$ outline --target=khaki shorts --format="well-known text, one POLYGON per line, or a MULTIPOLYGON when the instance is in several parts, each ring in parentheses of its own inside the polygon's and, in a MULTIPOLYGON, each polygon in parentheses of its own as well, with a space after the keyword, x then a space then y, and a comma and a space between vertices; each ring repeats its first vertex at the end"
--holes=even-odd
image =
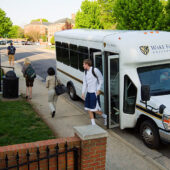
POLYGON ((14 61, 14 55, 10 54, 9 55, 9 61, 14 61))

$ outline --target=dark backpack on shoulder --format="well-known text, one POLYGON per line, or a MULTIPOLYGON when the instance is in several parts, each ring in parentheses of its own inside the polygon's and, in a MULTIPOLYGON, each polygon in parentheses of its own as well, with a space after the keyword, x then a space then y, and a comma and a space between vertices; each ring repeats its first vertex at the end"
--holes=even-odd
POLYGON ((14 46, 10 46, 9 49, 9 54, 15 54, 15 47, 14 46))
POLYGON ((36 74, 34 69, 33 69, 31 65, 29 65, 26 70, 25 73, 26 77, 29 79, 35 79, 36 78, 36 74))

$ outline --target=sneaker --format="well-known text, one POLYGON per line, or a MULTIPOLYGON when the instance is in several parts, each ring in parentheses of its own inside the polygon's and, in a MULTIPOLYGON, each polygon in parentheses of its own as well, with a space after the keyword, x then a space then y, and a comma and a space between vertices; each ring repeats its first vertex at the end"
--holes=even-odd
POLYGON ((107 118, 104 118, 104 125, 107 126, 107 118))
POLYGON ((55 111, 53 111, 52 116, 53 119, 55 115, 55 111))

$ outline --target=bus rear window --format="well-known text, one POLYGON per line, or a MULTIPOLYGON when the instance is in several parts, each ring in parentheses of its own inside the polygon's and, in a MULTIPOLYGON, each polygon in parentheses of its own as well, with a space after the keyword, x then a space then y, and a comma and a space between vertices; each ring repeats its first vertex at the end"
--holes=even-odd
POLYGON ((57 42, 55 43, 56 45, 56 57, 58 61, 62 62, 62 55, 61 46, 61 42, 57 42))
POLYGON ((78 58, 77 47, 77 45, 74 45, 70 44, 70 62, 71 66, 77 69, 78 69, 78 60, 79 62, 78 58))
POLYGON ((78 47, 79 57, 79 69, 82 71, 84 71, 83 66, 83 61, 84 59, 88 59, 88 49, 89 48, 80 46, 78 47))
POLYGON ((69 53, 68 44, 66 43, 62 43, 62 60, 64 64, 69 65, 70 65, 69 57, 69 53))

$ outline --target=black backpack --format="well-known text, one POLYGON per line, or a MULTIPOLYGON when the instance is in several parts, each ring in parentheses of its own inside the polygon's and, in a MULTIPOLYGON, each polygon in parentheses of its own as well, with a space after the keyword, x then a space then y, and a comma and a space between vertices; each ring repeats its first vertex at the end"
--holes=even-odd
POLYGON ((14 46, 10 46, 9 49, 9 54, 15 54, 15 47, 14 46))
MULTIPOLYGON (((96 78, 98 83, 99 83, 98 77, 97 76, 94 70, 94 67, 92 67, 92 73, 95 78, 96 78)), ((85 70, 85 76, 87 74, 87 70, 85 70)))
POLYGON ((33 69, 31 65, 29 65, 26 70, 25 73, 26 77, 29 79, 35 79, 36 78, 36 74, 34 69, 33 69))

